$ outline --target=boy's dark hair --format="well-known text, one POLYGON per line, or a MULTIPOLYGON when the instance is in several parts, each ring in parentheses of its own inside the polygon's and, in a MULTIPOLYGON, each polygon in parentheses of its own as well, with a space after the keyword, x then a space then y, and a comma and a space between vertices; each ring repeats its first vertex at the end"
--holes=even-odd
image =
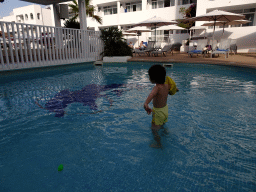
POLYGON ((164 67, 161 65, 154 65, 150 67, 148 71, 148 72, 150 79, 156 83, 160 84, 164 84, 165 82, 166 75, 166 71, 164 67))

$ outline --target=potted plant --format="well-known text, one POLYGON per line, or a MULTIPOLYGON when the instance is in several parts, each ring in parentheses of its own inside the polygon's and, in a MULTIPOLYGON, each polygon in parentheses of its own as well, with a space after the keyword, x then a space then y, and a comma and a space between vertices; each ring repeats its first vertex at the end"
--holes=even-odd
POLYGON ((110 28, 102 29, 101 32, 101 39, 103 40, 104 44, 103 59, 104 62, 126 62, 128 58, 131 58, 132 54, 132 50, 128 45, 124 39, 122 37, 122 31, 121 31, 116 27, 108 27, 110 28))

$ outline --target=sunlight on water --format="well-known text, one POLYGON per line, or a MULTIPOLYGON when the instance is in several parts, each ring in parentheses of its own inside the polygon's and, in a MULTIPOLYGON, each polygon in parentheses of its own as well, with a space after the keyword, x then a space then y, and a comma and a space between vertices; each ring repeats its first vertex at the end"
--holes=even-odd
POLYGON ((24 73, 3 74, 0 80, 0 191, 157 191, 254 191, 256 187, 255 179, 256 161, 255 141, 256 115, 256 81, 255 70, 220 66, 188 64, 173 64, 174 68, 167 68, 167 75, 174 79, 180 91, 173 96, 169 96, 168 100, 169 112, 169 119, 165 126, 168 130, 169 134, 160 133, 162 139, 163 149, 153 149, 148 146, 154 141, 150 130, 151 116, 147 115, 143 108, 143 103, 153 87, 148 78, 147 71, 151 63, 128 63, 126 64, 106 64, 102 67, 96 67, 91 64, 80 65, 75 67, 63 67, 24 73), (57 168, 61 164, 65 165, 63 171, 59 172, 57 168))

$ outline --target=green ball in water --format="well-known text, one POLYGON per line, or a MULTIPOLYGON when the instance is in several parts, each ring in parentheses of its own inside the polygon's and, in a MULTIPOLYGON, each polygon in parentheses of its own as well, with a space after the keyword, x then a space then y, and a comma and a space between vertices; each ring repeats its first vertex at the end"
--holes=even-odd
POLYGON ((58 167, 58 171, 62 171, 63 169, 63 164, 60 164, 58 167))

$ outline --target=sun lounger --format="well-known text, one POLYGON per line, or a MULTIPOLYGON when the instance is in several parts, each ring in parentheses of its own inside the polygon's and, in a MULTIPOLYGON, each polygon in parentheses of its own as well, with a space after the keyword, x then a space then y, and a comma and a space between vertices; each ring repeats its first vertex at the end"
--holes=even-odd
POLYGON ((165 45, 162 49, 151 51, 151 54, 154 56, 158 56, 158 54, 161 54, 161 56, 166 56, 168 51, 172 51, 172 55, 173 55, 172 44, 168 45, 165 45))
POLYGON ((207 44, 207 40, 205 39, 201 39, 203 40, 198 40, 197 44, 197 48, 193 50, 191 50, 188 52, 188 56, 193 57, 194 54, 201 54, 205 56, 205 53, 204 48, 205 48, 207 44))
POLYGON ((145 54, 149 56, 151 51, 155 50, 154 49, 155 41, 150 41, 149 40, 148 45, 145 49, 139 50, 141 49, 135 49, 134 52, 135 56, 136 56, 137 53, 139 56, 144 55, 145 55, 145 54))
POLYGON ((219 43, 219 45, 216 49, 211 52, 211 58, 212 56, 212 55, 219 54, 225 54, 225 58, 227 58, 229 55, 230 43, 230 39, 221 39, 219 43))

